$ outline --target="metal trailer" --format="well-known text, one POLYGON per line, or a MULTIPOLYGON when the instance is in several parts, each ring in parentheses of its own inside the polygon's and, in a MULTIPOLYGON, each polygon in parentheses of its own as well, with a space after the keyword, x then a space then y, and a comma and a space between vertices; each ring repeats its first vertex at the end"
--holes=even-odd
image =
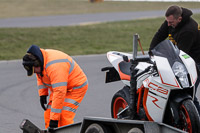
MULTIPOLYGON (((148 121, 132 120, 126 120, 109 118, 93 117, 84 117, 83 121, 73 124, 61 127, 54 129, 54 133, 186 133, 186 132, 173 127, 162 123, 152 122, 148 121)), ((48 131, 46 130, 42 130, 40 129, 28 120, 23 120, 23 121, 20 126, 20 127, 23 131, 23 133, 48 133, 48 131)))

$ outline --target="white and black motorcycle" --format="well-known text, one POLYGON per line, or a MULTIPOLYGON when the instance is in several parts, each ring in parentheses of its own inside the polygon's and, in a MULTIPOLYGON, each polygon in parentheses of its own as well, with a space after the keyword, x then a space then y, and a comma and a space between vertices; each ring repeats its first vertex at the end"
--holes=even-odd
POLYGON ((111 113, 113 118, 120 119, 131 119, 152 121, 165 123, 178 128, 187 132, 192 133, 200 132, 200 122, 198 113, 193 101, 195 93, 195 88, 194 86, 197 79, 197 72, 194 60, 188 55, 179 49, 175 46, 168 40, 166 40, 157 45, 149 54, 151 55, 137 56, 137 36, 135 36, 133 54, 123 53, 124 52, 111 51, 107 53, 107 57, 109 61, 112 65, 112 67, 108 67, 102 68, 102 71, 106 71, 106 83, 112 82, 120 80, 126 85, 114 95, 111 104, 111 113))

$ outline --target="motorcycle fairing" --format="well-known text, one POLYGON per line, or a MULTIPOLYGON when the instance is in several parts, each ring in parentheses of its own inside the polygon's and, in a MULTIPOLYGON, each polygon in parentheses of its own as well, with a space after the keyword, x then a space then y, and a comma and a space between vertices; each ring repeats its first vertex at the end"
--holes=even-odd
POLYGON ((167 88, 165 85, 161 84, 155 80, 155 76, 154 78, 150 77, 149 77, 142 83, 144 83, 144 87, 149 89, 149 91, 155 94, 161 96, 159 97, 168 98, 170 93, 170 88, 172 87, 168 88, 170 87, 167 88))
POLYGON ((113 51, 111 51, 107 53, 107 57, 110 63, 114 66, 117 71, 119 71, 118 68, 118 66, 119 62, 123 61, 123 56, 126 56, 130 59, 132 59, 132 55, 130 54, 125 53, 121 52, 113 51))
MULTIPOLYGON (((151 75, 148 73, 146 73, 142 75, 137 78, 137 88, 140 88, 142 85, 145 79, 146 79, 151 75)), ((148 67, 151 65, 153 65, 145 62, 139 62, 137 66, 136 65, 136 69, 140 70, 137 72, 139 73, 143 71, 148 67)))
POLYGON ((192 86, 195 84, 197 76, 195 65, 193 59, 188 57, 189 56, 185 56, 185 53, 175 47, 168 41, 165 41, 160 45, 153 51, 154 55, 153 58, 156 64, 159 76, 160 77, 157 77, 152 75, 147 78, 143 83, 145 88, 149 89, 148 93, 146 96, 146 102, 144 106, 146 106, 145 111, 150 117, 151 115, 150 121, 151 119, 154 121, 159 122, 163 122, 163 118, 164 116, 165 110, 170 93, 173 90, 179 89, 183 89, 179 83, 172 69, 174 62, 179 62, 183 63, 188 71, 189 74, 192 81, 192 86), (169 50, 169 51, 165 50, 165 48, 169 50), (167 43, 171 45, 169 45, 165 44, 167 43))
POLYGON ((168 88, 174 88, 169 86, 167 89, 167 86, 162 84, 160 80, 159 82, 159 77, 154 77, 151 75, 145 80, 143 82, 145 88, 148 88, 148 93, 144 99, 146 99, 146 102, 143 103, 143 106, 146 107, 145 110, 146 114, 147 114, 152 117, 147 119, 158 122, 162 122, 163 120, 164 115, 167 104, 168 99, 171 90, 168 88))
POLYGON ((167 58, 164 57, 154 56, 156 63, 157 67, 159 71, 158 71, 161 81, 162 84, 173 87, 175 89, 181 88, 172 70, 167 58), (170 77, 172 78, 169 78, 170 77))
MULTIPOLYGON (((107 53, 107 57, 109 61, 113 66, 119 74, 120 80, 125 84, 130 86, 130 81, 128 80, 123 80, 123 78, 121 79, 120 75, 120 71, 118 66, 120 62, 121 62, 125 61, 123 60, 123 56, 127 56, 128 59, 131 59, 132 57, 132 55, 130 54, 125 53, 121 52, 113 51, 111 51, 107 53)), ((127 75, 126 75, 127 77, 129 76, 127 75)), ((115 81, 117 81, 116 79, 115 81)))
POLYGON ((161 97, 157 95, 150 91, 149 90, 147 97, 146 104, 147 110, 144 111, 149 113, 148 114, 152 117, 151 118, 152 120, 158 122, 162 122, 163 120, 165 110, 167 102, 167 98, 161 97))
POLYGON ((190 86, 194 86, 196 82, 197 78, 197 70, 196 69, 194 60, 188 55, 184 52, 182 51, 181 50, 179 55, 182 61, 187 69, 190 76, 191 82, 192 85, 190 86))

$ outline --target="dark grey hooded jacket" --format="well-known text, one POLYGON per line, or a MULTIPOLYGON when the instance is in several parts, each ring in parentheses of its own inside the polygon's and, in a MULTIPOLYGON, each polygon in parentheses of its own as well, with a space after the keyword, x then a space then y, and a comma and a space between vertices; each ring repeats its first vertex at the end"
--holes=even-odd
POLYGON ((182 8, 183 13, 182 14, 182 21, 178 24, 176 28, 174 28, 170 26, 168 26, 168 24, 166 20, 164 22, 161 26, 157 32, 154 36, 150 45, 150 49, 148 50, 151 50, 159 43, 164 40, 171 34, 173 41, 173 43, 177 45, 179 49, 185 52, 189 55, 194 59, 196 63, 200 63, 200 29, 198 23, 191 17, 193 13, 192 12, 191 10, 184 8, 182 8))

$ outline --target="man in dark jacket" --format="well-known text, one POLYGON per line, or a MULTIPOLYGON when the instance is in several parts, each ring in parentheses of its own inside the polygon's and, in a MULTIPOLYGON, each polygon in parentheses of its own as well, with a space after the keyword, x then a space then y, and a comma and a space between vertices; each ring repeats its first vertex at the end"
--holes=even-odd
MULTIPOLYGON (((150 49, 148 50, 152 50, 155 46, 168 37, 173 43, 174 44, 178 46, 178 48, 185 52, 192 57, 195 61, 197 65, 197 67, 200 71, 200 28, 197 22, 191 17, 193 13, 192 12, 191 10, 177 6, 170 6, 167 10, 165 14, 166 19, 154 36, 150 45, 150 49)), ((199 113, 200 115, 200 106, 197 98, 195 95, 194 102, 195 106, 196 106, 199 113)), ((200 80, 200 72, 198 72, 198 78, 195 85, 195 88, 197 88, 199 84, 200 80)))

